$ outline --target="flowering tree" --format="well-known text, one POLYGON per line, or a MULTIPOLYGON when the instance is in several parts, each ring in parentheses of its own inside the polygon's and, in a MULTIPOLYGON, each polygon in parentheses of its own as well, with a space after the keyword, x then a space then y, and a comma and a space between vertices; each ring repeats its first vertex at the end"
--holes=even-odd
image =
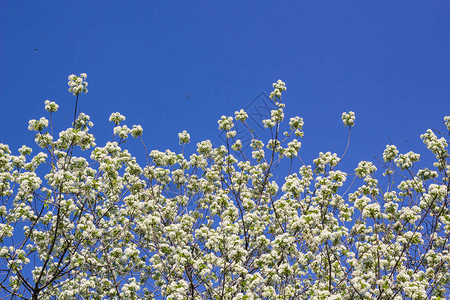
MULTIPOLYGON (((411 152, 401 154, 394 145, 387 145, 381 162, 376 165, 367 161, 360 162, 352 175, 337 169, 343 155, 323 153, 308 166, 300 158, 303 118, 293 117, 284 125, 284 106, 281 96, 286 84, 278 80, 270 97, 277 107, 263 123, 273 136, 265 142, 252 135, 251 148, 247 151, 236 137, 235 122, 242 122, 254 134, 246 122, 248 115, 244 110, 237 111, 234 117, 223 116, 217 123, 226 136, 226 144, 215 148, 209 140, 197 143, 197 152, 186 158, 183 146, 191 140, 186 130, 178 135, 183 153, 151 151, 149 163, 142 167, 123 145, 129 136, 140 138, 143 132, 141 126, 120 126, 126 118, 117 112, 111 115, 116 138, 101 147, 96 146, 94 136, 88 132, 93 125, 88 116, 75 110, 73 126, 57 134, 53 135, 52 116, 58 109, 58 104, 47 100, 44 106, 50 116, 29 122, 29 129, 36 132, 35 142, 43 151, 32 157, 32 148, 21 146, 18 155, 12 155, 8 145, 0 144, 0 296, 16 299, 324 299, 444 299, 450 296, 449 248, 450 243, 449 182, 450 170, 446 139, 429 130, 420 137, 437 159, 432 167, 416 169, 421 155, 411 152), (277 168, 285 161, 291 166, 285 175, 277 168), (380 184, 375 175, 379 168, 383 170, 382 178, 387 184, 380 184), (176 187, 176 194, 168 196, 169 185, 176 187), (343 190, 347 177, 352 184, 343 190)), ((86 74, 69 76, 69 91, 77 97, 87 92, 86 74)), ((342 113, 343 124, 351 130, 355 121, 355 113, 342 113)), ((450 130, 450 117, 444 117, 445 126, 450 130)))

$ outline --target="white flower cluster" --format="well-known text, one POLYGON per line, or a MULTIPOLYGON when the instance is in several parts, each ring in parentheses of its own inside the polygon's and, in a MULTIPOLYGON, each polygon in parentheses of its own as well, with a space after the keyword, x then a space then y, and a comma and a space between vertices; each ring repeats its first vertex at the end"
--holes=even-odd
POLYGON ((227 131, 226 134, 226 138, 232 138, 236 136, 237 132, 233 130, 229 130, 231 131, 227 131))
POLYGON ((427 190, 424 189, 424 186, 422 180, 421 182, 417 177, 412 180, 404 180, 400 182, 400 184, 396 187, 402 192, 398 194, 401 196, 405 196, 409 195, 412 191, 414 192, 423 193, 427 190))
POLYGON ((343 112, 341 117, 344 125, 346 127, 353 127, 355 123, 355 113, 352 111, 351 111, 347 113, 345 112, 343 112))
POLYGON ((137 296, 136 292, 140 290, 140 287, 135 278, 130 278, 128 282, 122 286, 121 291, 120 298, 125 299, 135 299, 138 297, 137 296))
POLYGON ((420 169, 417 173, 417 174, 420 179, 425 181, 426 180, 432 179, 438 177, 438 173, 427 168, 423 168, 425 169, 420 169))
POLYGON ((218 120, 219 128, 219 130, 223 130, 227 131, 232 130, 230 129, 234 127, 233 120, 233 118, 231 117, 221 116, 221 118, 222 119, 218 120))
POLYGON ((366 176, 371 174, 378 170, 377 169, 373 164, 374 163, 366 161, 362 161, 358 163, 358 167, 355 169, 356 175, 360 178, 366 177, 366 176))
POLYGON ((18 149, 19 153, 23 156, 30 155, 32 153, 32 149, 31 148, 24 145, 22 147, 18 149))
POLYGON ((210 140, 206 140, 199 143, 197 143, 197 152, 206 156, 207 157, 211 155, 212 149, 212 144, 210 140))
POLYGON ((85 73, 81 73, 78 77, 73 74, 69 76, 68 77, 69 92, 77 96, 82 92, 86 94, 88 91, 87 87, 88 85, 87 80, 86 82, 87 74, 85 73))
POLYGON ((269 97, 270 99, 279 100, 281 97, 282 92, 286 90, 287 89, 284 82, 278 79, 276 83, 273 83, 274 90, 271 92, 269 97))
POLYGON ((28 130, 33 131, 39 132, 48 127, 48 121, 45 117, 41 117, 40 120, 35 120, 33 119, 29 121, 29 123, 28 130))
POLYGON ((302 137, 304 136, 304 132, 302 131, 304 124, 303 118, 301 118, 297 116, 290 119, 289 125, 291 130, 295 130, 295 135, 298 137, 302 137))
POLYGON ((122 139, 127 139, 129 134, 131 133, 131 129, 126 125, 122 125, 124 126, 117 126, 113 128, 114 135, 118 136, 122 139))
POLYGON ((256 159, 257 162, 261 162, 265 157, 265 151, 262 149, 257 149, 252 151, 252 158, 256 159))
POLYGON ((395 145, 386 145, 386 147, 383 153, 383 160, 386 162, 390 162, 394 160, 397 156, 399 153, 395 145))
POLYGON ((119 112, 115 112, 110 115, 109 120, 110 122, 114 122, 116 126, 120 124, 120 122, 121 122, 126 120, 125 116, 121 115, 119 112))
POLYGON ((271 119, 264 119, 266 120, 262 120, 263 126, 266 128, 273 128, 276 124, 277 123, 273 120, 271 119))
POLYGON ((283 151, 284 155, 289 158, 293 158, 296 157, 301 146, 301 142, 300 142, 296 139, 295 139, 288 143, 288 147, 283 151))
POLYGON ((120 126, 119 127, 120 122, 125 121, 126 117, 117 112, 110 114, 109 121, 112 122, 116 125, 113 130, 114 135, 118 136, 123 140, 127 139, 130 133, 133 138, 137 138, 143 135, 143 128, 139 125, 133 125, 131 129, 126 125, 120 126))
POLYGON ((162 166, 173 165, 177 162, 177 157, 175 153, 167 149, 165 152, 163 152, 156 150, 152 150, 149 156, 153 159, 153 162, 158 166, 162 166))
POLYGON ((332 168, 336 166, 339 162, 339 158, 338 158, 336 153, 326 152, 327 153, 319 152, 319 157, 313 160, 313 163, 316 165, 315 172, 319 174, 325 172, 326 168, 327 164, 328 165, 332 168))
POLYGON ((242 109, 240 111, 236 111, 235 114, 235 120, 239 120, 239 121, 243 122, 248 118, 248 114, 242 109))
POLYGON ((184 144, 188 144, 190 141, 190 137, 189 133, 185 130, 182 131, 184 132, 178 133, 179 140, 179 144, 181 145, 184 144))
POLYGON ((445 116, 444 118, 444 122, 447 129, 450 131, 450 116, 445 116))
POLYGON ((80 130, 89 131, 89 128, 93 127, 93 123, 94 122, 90 121, 90 116, 83 113, 80 113, 74 123, 73 127, 76 129, 80 130))
POLYGON ((242 144, 241 140, 238 139, 232 146, 232 148, 234 151, 238 151, 242 149, 242 144))
POLYGON ((368 218, 377 219, 381 218, 381 214, 380 205, 377 203, 374 203, 366 205, 362 211, 362 217, 364 218, 368 218))
POLYGON ((51 146, 53 143, 53 136, 49 133, 47 132, 43 134, 38 134, 35 136, 35 140, 36 144, 40 147, 44 149, 45 148, 48 146, 51 146))
POLYGON ((142 136, 143 132, 143 128, 139 125, 133 125, 131 130, 131 134, 133 138, 136 138, 142 136))
POLYGON ((415 153, 411 151, 405 154, 400 154, 399 157, 395 158, 394 161, 398 167, 402 170, 408 169, 408 168, 412 167, 412 163, 420 160, 420 154, 415 153))
POLYGON ((54 102, 55 101, 45 100, 45 110, 49 112, 56 112, 58 110, 59 106, 59 105, 54 102))
MULTIPOLYGON (((70 128, 66 130, 59 133, 59 139, 52 144, 58 147, 58 149, 65 150, 69 149, 72 146, 80 146, 84 150, 88 149, 95 146, 95 138, 92 134, 88 133, 88 126, 80 130, 70 128)), ((43 138, 36 138, 36 142, 38 143, 41 148, 46 148, 51 144, 52 140, 52 136, 47 133, 41 136, 43 138)))
POLYGON ((279 109, 271 111, 271 119, 274 121, 279 123, 283 121, 284 117, 284 114, 283 109, 279 108, 279 109))
POLYGON ((438 160, 444 160, 449 157, 449 154, 447 150, 448 144, 445 138, 443 137, 439 139, 437 137, 431 129, 428 129, 424 135, 423 133, 420 137, 423 141, 424 144, 426 144, 427 148, 434 154, 438 160))
POLYGON ((271 110, 271 118, 269 119, 262 120, 262 122, 265 128, 272 128, 277 124, 283 121, 284 117, 284 113, 282 108, 280 108, 276 110, 271 110))

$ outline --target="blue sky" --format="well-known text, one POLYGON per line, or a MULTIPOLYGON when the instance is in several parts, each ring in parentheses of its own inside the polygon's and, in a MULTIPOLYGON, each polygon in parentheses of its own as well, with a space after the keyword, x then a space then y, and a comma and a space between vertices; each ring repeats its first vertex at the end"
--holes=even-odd
MULTIPOLYGON (((120 112, 126 116, 128 126, 139 123, 144 129, 144 138, 147 148, 180 151, 177 133, 186 130, 191 134, 192 150, 197 142, 207 139, 220 143, 217 121, 221 115, 233 115, 234 111, 246 107, 263 92, 270 93, 272 82, 282 78, 288 88, 284 96, 286 117, 298 115, 305 120, 302 156, 308 164, 321 151, 343 152, 348 134, 340 118, 342 112, 353 110, 357 115, 345 167, 353 168, 359 160, 373 160, 374 155, 380 157, 389 139, 403 152, 411 150, 422 153, 426 150, 418 136, 429 128, 443 129, 442 118, 449 114, 450 76, 450 2, 444 1, 148 1, 1 1, 0 9, 0 142, 9 144, 15 152, 22 144, 33 145, 33 134, 27 130, 28 120, 47 115, 43 108, 45 99, 56 101, 61 107, 55 118, 55 130, 61 130, 71 125, 75 98, 67 92, 67 75, 88 73, 89 93, 80 97, 79 110, 91 116, 98 145, 102 146, 111 138, 113 125, 106 120, 112 112, 120 112)), ((142 161, 143 148, 136 142, 131 142, 132 153, 142 161)))

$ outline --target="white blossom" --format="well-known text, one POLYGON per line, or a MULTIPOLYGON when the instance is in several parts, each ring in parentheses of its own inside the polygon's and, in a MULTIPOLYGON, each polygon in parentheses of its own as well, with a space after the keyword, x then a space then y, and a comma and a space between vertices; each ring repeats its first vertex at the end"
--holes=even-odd
POLYGON ((85 95, 88 91, 87 87, 88 83, 85 81, 87 77, 86 73, 81 73, 78 77, 73 74, 68 77, 69 92, 76 96, 77 96, 81 93, 85 93, 85 95))
POLYGON ((273 84, 274 89, 270 94, 269 98, 275 100, 280 99, 281 97, 282 92, 283 92, 287 89, 284 82, 280 80, 277 80, 277 82, 273 84))
POLYGON ((45 100, 45 110, 49 112, 56 112, 58 110, 59 106, 59 105, 54 102, 55 101, 45 100))
POLYGON ((352 111, 351 111, 347 113, 346 112, 342 113, 342 120, 345 127, 352 127, 354 126, 355 118, 355 113, 352 111))
MULTIPOLYGON (((251 141, 237 139, 233 121, 245 122, 249 115, 243 110, 236 111, 234 118, 223 116, 217 123, 228 139, 225 146, 207 140, 198 142, 193 150, 183 148, 182 153, 149 149, 148 161, 141 163, 139 157, 133 157, 124 140, 130 135, 138 138, 143 132, 141 125, 121 125, 126 118, 119 113, 112 113, 109 120, 114 123, 113 133, 121 139, 97 147, 94 135, 89 132, 93 125, 88 115, 80 113, 72 126, 54 134, 46 118, 29 121, 29 130, 35 131, 35 143, 43 149, 35 155, 31 147, 22 145, 15 154, 8 145, 0 144, 0 275, 3 297, 20 296, 29 299, 211 299, 444 299, 448 298, 450 250, 448 239, 450 233, 449 194, 448 135, 428 129, 421 137, 435 162, 423 161, 415 171, 420 155, 411 151, 401 155, 394 145, 387 145, 381 162, 360 161, 352 174, 339 170, 342 154, 322 152, 309 163, 301 152, 304 121, 299 116, 284 120, 285 107, 280 98, 286 84, 279 80, 273 86, 271 97, 277 107, 263 124, 271 129, 271 139, 262 139, 253 131, 251 141), (376 176, 379 168, 386 177, 376 176)), ((86 74, 68 77, 71 92, 77 95, 86 87, 86 74)), ((344 126, 354 126, 354 114, 350 112, 342 115, 344 126)), ((177 135, 180 144, 190 143, 190 135, 185 130, 177 135)), ((53 113, 59 106, 47 99, 44 110, 53 113)))

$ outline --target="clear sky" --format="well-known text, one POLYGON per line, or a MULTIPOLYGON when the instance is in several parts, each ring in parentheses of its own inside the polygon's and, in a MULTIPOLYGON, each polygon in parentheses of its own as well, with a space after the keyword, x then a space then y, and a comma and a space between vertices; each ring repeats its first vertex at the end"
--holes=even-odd
MULTIPOLYGON (((56 101, 61 107, 56 116, 56 130, 71 126, 75 99, 67 90, 67 75, 88 73, 89 93, 80 97, 79 109, 90 116, 95 125, 93 131, 100 147, 111 138, 113 125, 106 121, 112 112, 120 112, 126 116, 128 126, 139 123, 144 129, 144 139, 148 149, 179 150, 177 133, 186 129, 191 135, 192 144, 207 139, 220 143, 217 121, 221 115, 233 115, 234 111, 246 107, 263 92, 269 94, 276 79, 285 81, 288 89, 284 95, 286 117, 300 115, 305 121, 302 157, 310 164, 320 151, 343 152, 348 134, 340 118, 342 111, 354 111, 357 115, 347 162, 351 168, 360 160, 373 160, 374 155, 380 157, 389 139, 403 152, 411 150, 423 153, 426 149, 418 137, 429 128, 443 129, 442 118, 450 113, 450 1, 30 1, 5 1, 0 3, 0 142, 10 145, 15 154, 22 144, 33 145, 33 133, 27 131, 28 119, 48 116, 43 108, 45 99, 56 101)), ((129 143, 136 157, 144 153, 138 143, 129 143)))

